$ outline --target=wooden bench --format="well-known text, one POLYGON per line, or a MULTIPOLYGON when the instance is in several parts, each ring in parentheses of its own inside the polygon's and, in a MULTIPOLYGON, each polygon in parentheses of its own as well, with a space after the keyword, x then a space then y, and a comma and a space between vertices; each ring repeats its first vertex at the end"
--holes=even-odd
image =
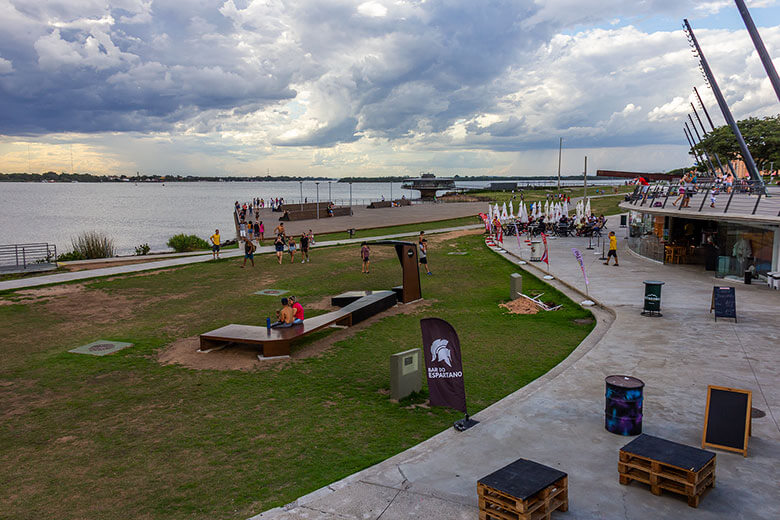
MULTIPOLYGON (((317 218, 317 210, 316 209, 292 210, 288 210, 278 219, 281 221, 288 221, 309 220, 317 218)), ((349 207, 335 207, 333 210, 333 216, 349 216, 351 212, 349 207)), ((329 218, 328 214, 328 210, 326 205, 321 204, 319 211, 319 215, 320 219, 329 218)))
MULTIPOLYGON (((287 203, 283 204, 278 211, 282 212, 287 211, 291 212, 294 211, 305 211, 312 210, 316 211, 317 205, 319 203, 313 202, 302 203, 304 204, 287 203)), ((327 207, 330 202, 328 201, 319 201, 320 210, 327 209, 327 207)))
POLYGON ((310 318, 306 318, 301 324, 296 324, 290 327, 274 328, 269 329, 263 326, 258 326, 231 324, 205 333, 200 335, 200 351, 205 352, 231 344, 244 344, 261 346, 263 357, 289 356, 292 342, 332 325, 351 326, 395 305, 397 301, 395 291, 379 291, 359 299, 352 303, 338 310, 310 318))
POLYGON ((393 207, 393 203, 397 206, 407 206, 411 205, 411 201, 408 199, 397 199, 393 201, 374 201, 370 203, 367 207, 367 209, 373 209, 393 207))

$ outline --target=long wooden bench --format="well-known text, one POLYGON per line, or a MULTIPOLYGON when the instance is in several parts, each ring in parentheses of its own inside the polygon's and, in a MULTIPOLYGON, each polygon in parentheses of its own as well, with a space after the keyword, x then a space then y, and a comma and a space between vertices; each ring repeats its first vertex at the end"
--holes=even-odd
MULTIPOLYGON (((278 219, 281 221, 292 221, 316 219, 317 217, 317 209, 305 209, 303 210, 289 210, 278 219)), ((351 214, 349 206, 345 207, 333 207, 333 216, 348 216, 351 214)), ((319 212, 320 219, 328 218, 328 213, 327 206, 321 205, 319 212)))
POLYGON ((262 326, 231 324, 200 335, 200 351, 205 352, 231 344, 241 344, 256 345, 262 348, 263 357, 289 356, 292 342, 327 327, 334 325, 351 326, 391 307, 397 303, 396 293, 392 291, 379 291, 359 299, 343 308, 321 315, 305 319, 302 324, 297 324, 290 327, 268 329, 262 326))
POLYGON ((393 201, 372 201, 367 207, 367 209, 373 209, 393 207, 393 203, 397 206, 406 206, 411 205, 410 199, 397 199, 393 201))
MULTIPOLYGON (((287 203, 283 204, 278 211, 284 212, 285 211, 293 211, 316 210, 318 203, 314 202, 308 202, 303 204, 287 203)), ((327 208, 329 201, 319 201, 320 211, 327 208)))

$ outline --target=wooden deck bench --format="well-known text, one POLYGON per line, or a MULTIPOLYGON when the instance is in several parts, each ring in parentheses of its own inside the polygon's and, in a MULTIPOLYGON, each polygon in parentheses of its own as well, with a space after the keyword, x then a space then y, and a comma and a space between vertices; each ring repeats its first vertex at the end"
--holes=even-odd
MULTIPOLYGON (((317 217, 317 210, 316 209, 302 209, 304 210, 292 209, 288 210, 279 217, 279 221, 292 221, 316 219, 317 217)), ((350 216, 350 209, 347 205, 343 207, 333 207, 333 217, 342 216, 350 216)), ((321 204, 319 211, 320 219, 329 218, 328 215, 327 205, 321 204)))
POLYGON ((241 344, 256 345, 262 348, 263 357, 289 356, 292 342, 327 327, 334 325, 350 326, 391 307, 397 303, 396 294, 392 291, 379 291, 359 299, 343 308, 324 314, 310 318, 306 318, 302 323, 288 327, 268 329, 264 326, 258 326, 231 324, 205 333, 200 335, 200 351, 205 352, 231 344, 241 344))

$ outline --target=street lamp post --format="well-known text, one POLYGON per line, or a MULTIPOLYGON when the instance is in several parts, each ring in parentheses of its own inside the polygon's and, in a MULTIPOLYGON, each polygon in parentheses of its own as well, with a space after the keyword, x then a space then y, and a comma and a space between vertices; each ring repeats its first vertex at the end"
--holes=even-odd
POLYGON ((319 193, 318 189, 319 185, 320 182, 315 182, 316 188, 316 218, 319 219, 319 193))
POLYGON ((349 182, 349 200, 350 216, 352 216, 352 182, 349 182))
POLYGON ((303 196, 302 187, 303 181, 299 181, 300 187, 300 209, 303 210, 303 196))
POLYGON ((392 203, 393 197, 393 191, 392 180, 390 183, 390 200, 392 203))
POLYGON ((561 189, 561 162, 562 148, 562 144, 563 138, 561 137, 559 141, 559 152, 558 169, 558 173, 557 186, 559 193, 561 189))
POLYGON ((328 181, 328 192, 329 194, 328 199, 329 203, 331 203, 333 202, 331 192, 331 181, 328 181))

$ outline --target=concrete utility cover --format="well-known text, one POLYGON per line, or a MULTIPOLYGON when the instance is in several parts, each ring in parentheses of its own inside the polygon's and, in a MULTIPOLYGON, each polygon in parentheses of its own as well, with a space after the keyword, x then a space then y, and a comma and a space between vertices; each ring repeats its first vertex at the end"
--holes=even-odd
POLYGON ((259 291, 253 293, 257 295, 275 296, 279 296, 285 294, 289 292, 288 290, 274 289, 266 289, 259 291))
POLYGON ((456 251, 454 252, 449 252, 448 255, 466 255, 469 253, 467 252, 460 251, 456 251))
POLYGON ((131 343, 103 340, 99 340, 68 351, 74 353, 102 356, 111 354, 123 349, 128 348, 134 345, 131 343))

